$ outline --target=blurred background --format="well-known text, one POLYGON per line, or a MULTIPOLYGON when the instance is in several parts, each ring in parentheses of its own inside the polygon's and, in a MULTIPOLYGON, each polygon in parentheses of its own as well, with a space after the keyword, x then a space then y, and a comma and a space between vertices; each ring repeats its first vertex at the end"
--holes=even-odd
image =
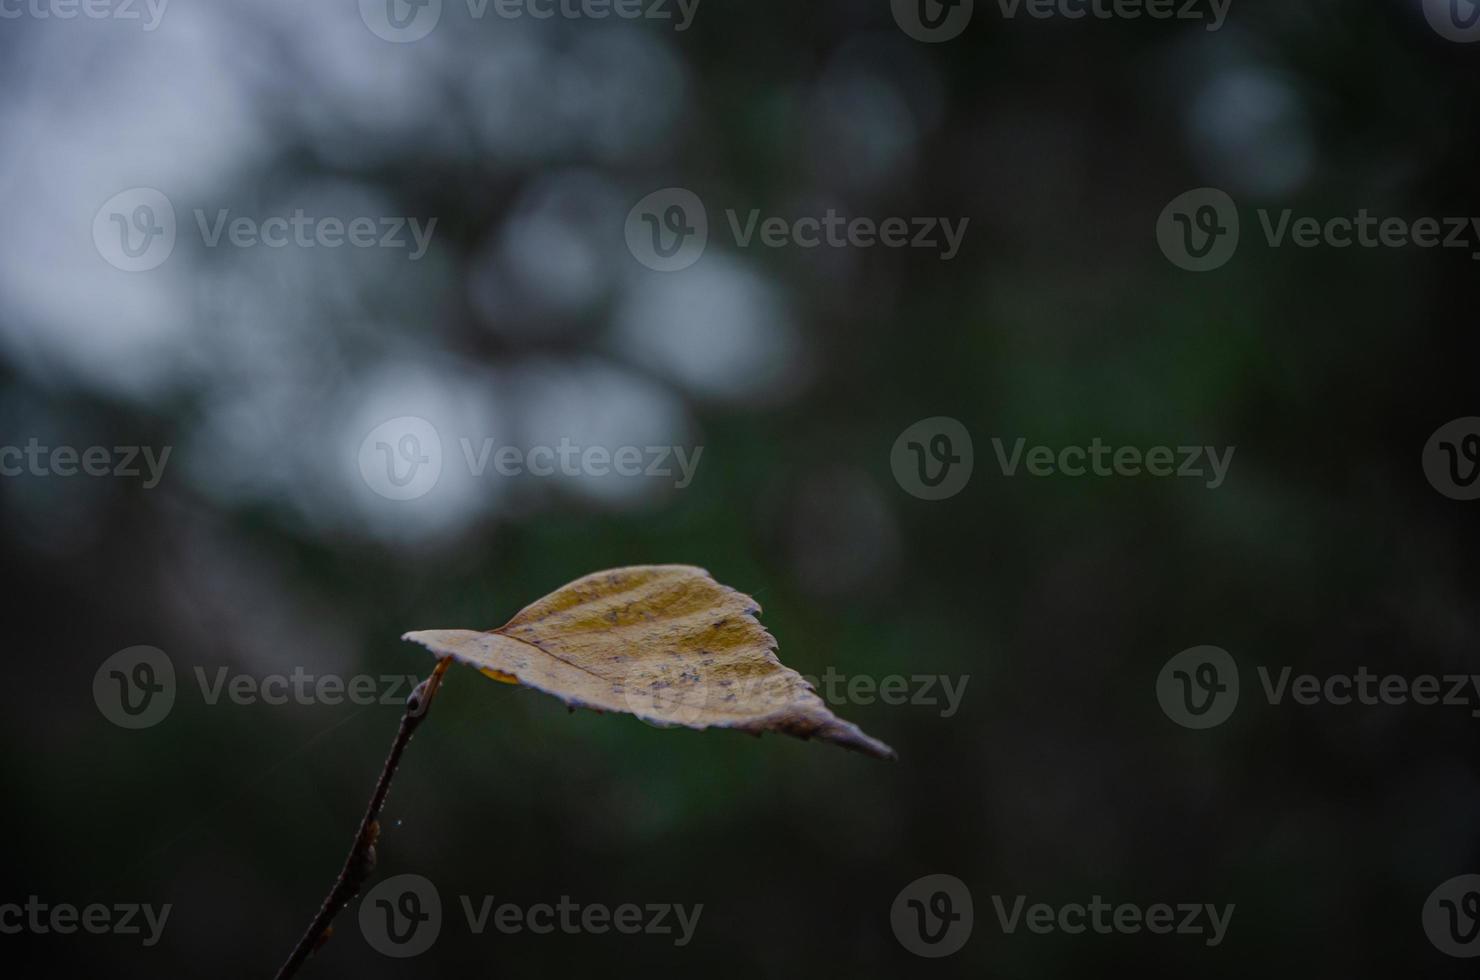
POLYGON ((0 23, 0 444, 170 451, 161 473, 95 477, 20 469, 0 479, 0 546, 15 635, 0 757, 6 851, 1 902, 172 904, 157 944, 126 935, 0 935, 12 976, 263 977, 278 969, 332 883, 401 715, 400 703, 211 703, 196 677, 225 677, 426 675, 433 660, 398 636, 419 628, 491 628, 565 581, 611 565, 695 563, 760 602, 784 662, 809 676, 950 678, 960 707, 839 697, 833 709, 899 750, 897 764, 778 736, 659 729, 627 716, 599 716, 455 667, 390 794, 376 879, 412 872, 436 883, 448 915, 435 946, 413 960, 380 956, 361 934, 354 903, 302 976, 429 977, 598 971, 624 976, 1094 976, 1128 965, 1149 975, 1239 976, 1292 966, 1326 975, 1466 975, 1425 937, 1423 907, 1437 885, 1480 868, 1476 721, 1465 707, 1269 705, 1253 671, 1467 673, 1477 668, 1475 507, 1434 492, 1421 463, 1438 426, 1476 412, 1473 249, 1269 247, 1256 209, 1312 215, 1476 216, 1477 46, 1442 37, 1417 0, 1233 0, 1226 22, 1012 17, 982 0, 959 35, 935 44, 909 36, 886 0, 702 1, 688 20, 506 17, 447 0, 426 36, 409 39, 376 3, 196 0, 67 20, 28 0, 0 23), (1238 447, 1226 481, 1005 476, 991 442, 1084 446, 1097 437, 1112 445, 1238 447), (1235 904, 1228 937, 1004 933, 991 899, 1235 904), (459 895, 518 903, 703 904, 694 937, 471 933, 459 895), (742 246, 725 215, 818 216, 969 220, 958 255, 918 248, 742 246), (691 480, 591 472, 507 475, 469 465, 466 448, 557 446, 701 449, 691 480), (1157 217, 1179 193, 1216 186, 1238 203, 1244 235, 1234 258, 1206 274, 1178 269, 1157 247, 1157 217), (1225 725, 1181 728, 1156 702, 1157 672, 1179 650, 1224 647, 1244 669, 1242 702, 1225 725), (975 901, 973 933, 953 956, 921 959, 897 938, 890 908, 911 883, 931 873, 958 877, 975 901), (665 187, 689 190, 707 209, 708 247, 682 270, 651 269, 628 244, 635 204, 665 187), (110 720, 94 690, 110 656, 140 645, 164 651, 177 679, 169 716, 134 730, 110 720), (971 478, 947 500, 917 497, 890 462, 905 429, 944 416, 971 434, 971 478), (301 211, 310 217, 406 219, 401 248, 251 244, 250 229, 301 211), (432 233, 417 257, 409 219, 432 233))

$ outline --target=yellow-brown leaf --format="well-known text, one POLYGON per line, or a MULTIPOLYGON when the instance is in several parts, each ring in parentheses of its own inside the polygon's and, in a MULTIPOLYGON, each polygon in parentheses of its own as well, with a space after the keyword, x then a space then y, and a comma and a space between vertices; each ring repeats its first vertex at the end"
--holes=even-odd
POLYGON ((489 631, 431 630, 406 633, 404 638, 473 666, 494 679, 513 682, 552 694, 574 707, 631 713, 653 724, 694 728, 723 727, 758 734, 769 731, 829 741, 881 758, 893 758, 893 750, 834 715, 801 676, 778 661, 775 640, 756 619, 760 609, 753 599, 716 582, 706 571, 689 565, 630 566, 594 573, 570 583, 525 608, 501 628, 489 631))

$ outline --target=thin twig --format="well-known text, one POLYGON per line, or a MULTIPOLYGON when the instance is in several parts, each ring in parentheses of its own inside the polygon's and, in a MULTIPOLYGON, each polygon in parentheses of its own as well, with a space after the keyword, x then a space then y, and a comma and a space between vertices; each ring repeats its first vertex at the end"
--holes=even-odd
POLYGON ((379 818, 402 754, 415 730, 425 718, 452 658, 442 658, 428 678, 421 682, 409 698, 398 731, 354 840, 354 844, 336 881, 310 926, 276 976, 276 980, 287 980, 295 975, 305 961, 329 937, 331 920, 358 894, 376 863, 375 846, 379 832, 379 818))

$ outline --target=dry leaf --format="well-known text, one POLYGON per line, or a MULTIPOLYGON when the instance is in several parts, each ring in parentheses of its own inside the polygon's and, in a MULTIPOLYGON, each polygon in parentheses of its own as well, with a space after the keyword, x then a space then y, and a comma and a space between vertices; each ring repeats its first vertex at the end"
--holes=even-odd
POLYGON ((689 565, 632 566, 594 573, 565 586, 525 608, 501 628, 485 632, 466 630, 430 630, 406 633, 403 638, 424 645, 440 657, 451 656, 497 680, 524 685, 554 695, 573 707, 630 713, 655 725, 730 728, 755 734, 768 731, 829 741, 881 758, 894 758, 892 749, 834 715, 801 676, 777 660, 775 640, 756 619, 760 609, 753 599, 716 582, 706 571, 689 565))

